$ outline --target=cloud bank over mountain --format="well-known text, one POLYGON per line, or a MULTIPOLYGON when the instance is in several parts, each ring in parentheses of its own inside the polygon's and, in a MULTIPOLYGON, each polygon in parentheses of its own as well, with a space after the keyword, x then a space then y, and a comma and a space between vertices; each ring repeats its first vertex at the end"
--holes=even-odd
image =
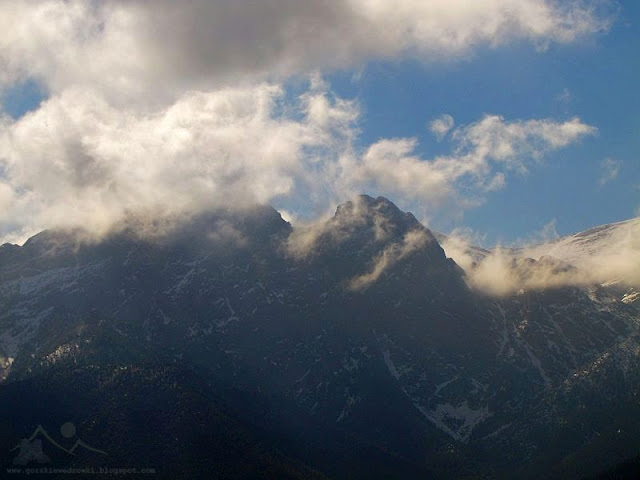
POLYGON ((468 282, 472 287, 492 295, 502 296, 524 290, 595 284, 617 284, 640 287, 640 218, 604 226, 574 235, 514 249, 499 248, 482 252, 472 246, 471 239, 461 235, 454 235, 443 240, 442 244, 447 255, 455 260, 466 272, 468 282))
POLYGON ((356 68, 371 60, 389 61, 414 58, 438 68, 438 63, 456 61, 481 48, 497 48, 512 41, 530 42, 542 50, 551 43, 568 43, 609 28, 611 17, 595 8, 596 3, 498 0, 481 4, 459 1, 403 1, 390 3, 355 0, 337 2, 276 0, 260 2, 78 1, 1 2, 0 89, 12 88, 24 81, 36 81, 47 94, 37 109, 17 119, 4 114, 0 120, 0 241, 20 241, 44 227, 82 225, 102 233, 132 211, 165 214, 195 211, 221 205, 275 202, 299 216, 314 217, 361 190, 388 195, 401 202, 422 202, 434 209, 448 201, 463 209, 504 185, 510 171, 525 172, 548 152, 562 148, 596 132, 596 128, 578 119, 506 119, 494 113, 457 127, 451 115, 431 126, 435 135, 451 143, 451 153, 429 159, 417 153, 417 138, 385 138, 365 146, 360 140, 361 109, 356 100, 338 97, 322 79, 322 72, 356 68), (293 94, 290 85, 307 78, 303 91, 293 94))

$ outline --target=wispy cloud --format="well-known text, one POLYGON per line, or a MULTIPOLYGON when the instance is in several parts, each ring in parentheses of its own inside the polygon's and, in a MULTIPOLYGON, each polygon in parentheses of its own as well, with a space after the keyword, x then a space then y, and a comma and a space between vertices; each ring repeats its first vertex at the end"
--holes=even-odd
POLYGON ((556 100, 561 104, 566 107, 572 100, 573 96, 571 92, 568 88, 564 88, 562 92, 556 96, 556 100))
POLYGON ((602 173, 599 179, 599 185, 602 186, 616 179, 622 166, 622 161, 617 160, 610 158, 605 158, 601 163, 601 167, 602 173))
POLYGON ((448 114, 444 114, 438 118, 437 118, 430 122, 429 128, 434 135, 440 140, 454 127, 455 123, 454 118, 448 114))
POLYGON ((414 252, 423 248, 432 240, 424 230, 414 230, 406 233, 400 241, 391 244, 383 250, 379 256, 374 259, 371 270, 350 280, 347 287, 353 290, 365 290, 376 282, 383 274, 387 270, 394 265, 414 252))
POLYGON ((375 191, 382 191, 396 198, 412 198, 436 204, 451 197, 459 197, 461 204, 465 203, 465 195, 480 195, 503 187, 506 181, 506 172, 515 171, 526 173, 532 163, 537 163, 547 152, 564 147, 596 132, 595 128, 576 118, 563 122, 558 122, 550 119, 517 121, 508 122, 502 116, 488 115, 475 123, 458 127, 451 132, 453 154, 426 160, 415 153, 418 145, 416 139, 384 139, 370 146, 361 158, 351 169, 350 181, 359 185, 372 186, 375 191))

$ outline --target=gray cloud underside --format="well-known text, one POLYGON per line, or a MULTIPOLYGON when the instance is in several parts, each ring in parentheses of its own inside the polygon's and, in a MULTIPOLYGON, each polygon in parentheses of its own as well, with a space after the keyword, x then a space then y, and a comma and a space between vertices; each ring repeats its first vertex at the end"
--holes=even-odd
POLYGON ((192 0, 187 3, 164 0, 91 1, 87 0, 55 1, 5 0, 0 3, 3 13, 0 20, 3 37, 0 44, 0 83, 14 83, 19 77, 30 76, 40 79, 54 91, 61 91, 71 84, 99 84, 112 100, 140 101, 189 88, 209 88, 212 83, 236 82, 239 78, 250 81, 260 77, 286 76, 327 68, 349 68, 373 58, 392 58, 411 56, 428 61, 465 55, 477 46, 488 45, 495 47, 517 40, 530 41, 541 49, 550 42, 567 43, 608 28, 612 19, 596 9, 600 2, 537 0, 495 0, 480 2, 461 0, 398 0, 394 1, 348 0, 325 1, 321 0, 264 0, 258 1, 192 0))

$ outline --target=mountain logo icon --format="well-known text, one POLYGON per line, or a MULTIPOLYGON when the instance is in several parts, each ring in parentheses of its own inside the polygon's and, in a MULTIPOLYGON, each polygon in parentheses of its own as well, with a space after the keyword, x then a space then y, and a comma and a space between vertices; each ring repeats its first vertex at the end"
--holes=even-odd
MULTIPOLYGON (((50 457, 44 453, 43 446, 43 439, 47 441, 56 448, 70 455, 75 456, 77 450, 81 447, 86 450, 103 455, 109 455, 104 451, 93 447, 78 438, 71 448, 67 449, 58 442, 39 424, 29 438, 23 438, 20 443, 9 451, 14 451, 19 450, 17 456, 13 459, 13 464, 18 465, 26 465, 30 463, 35 462, 42 464, 51 462, 50 457)), ((70 422, 66 422, 60 428, 60 433, 64 438, 71 439, 76 435, 76 428, 74 424, 70 422)))

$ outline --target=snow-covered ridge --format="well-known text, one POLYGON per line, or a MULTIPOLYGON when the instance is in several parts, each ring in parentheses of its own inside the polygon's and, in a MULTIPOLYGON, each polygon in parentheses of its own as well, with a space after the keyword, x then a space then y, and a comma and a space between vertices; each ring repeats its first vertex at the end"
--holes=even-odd
POLYGON ((640 217, 626 221, 605 225, 533 247, 523 249, 521 254, 534 258, 539 258, 545 255, 554 257, 577 267, 594 279, 606 284, 622 282, 640 287, 640 217))
POLYGON ((599 226, 585 231, 540 244, 517 248, 497 248, 486 250, 473 246, 462 238, 439 235, 439 239, 447 255, 455 260, 466 272, 470 285, 495 294, 505 294, 533 288, 537 289, 570 285, 581 285, 596 284, 611 285, 619 283, 640 287, 640 217, 626 221, 599 226))
POLYGON ((536 246, 513 250, 516 255, 527 255, 533 258, 538 258, 544 255, 552 256, 573 265, 580 266, 588 259, 595 256, 606 256, 619 255, 623 253, 640 252, 640 217, 628 220, 600 226, 569 236, 562 237, 554 241, 548 242, 536 246))

